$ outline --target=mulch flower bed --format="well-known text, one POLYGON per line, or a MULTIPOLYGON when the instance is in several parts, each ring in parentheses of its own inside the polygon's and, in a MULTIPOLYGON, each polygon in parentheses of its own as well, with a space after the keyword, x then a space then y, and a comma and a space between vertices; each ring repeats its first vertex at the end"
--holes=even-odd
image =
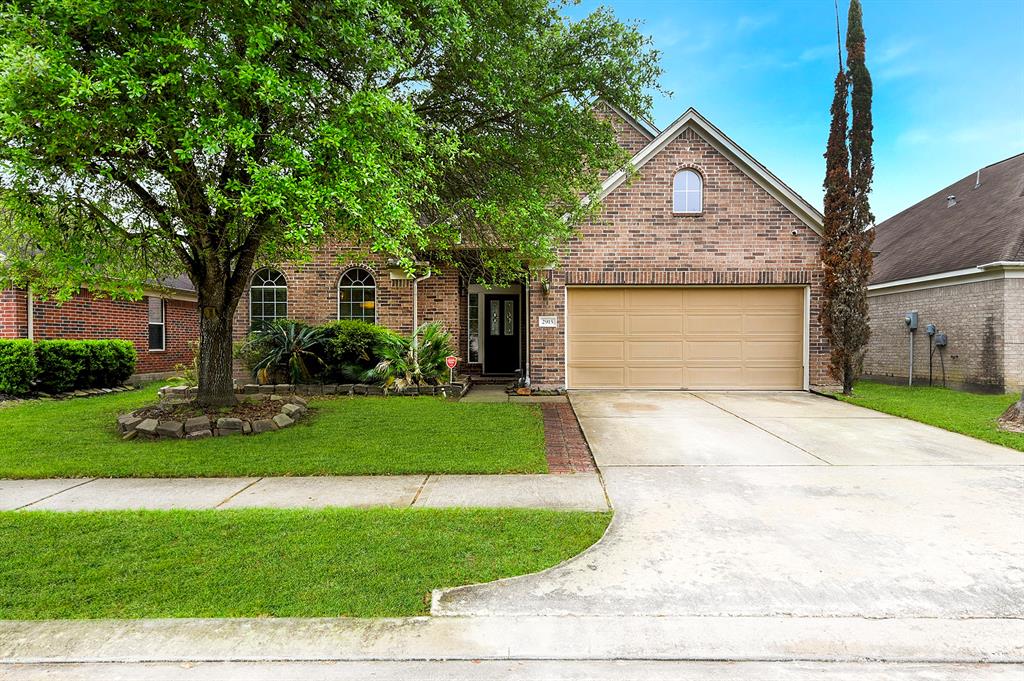
POLYGON ((175 420, 182 420, 205 415, 212 421, 222 417, 232 417, 251 421, 266 418, 272 418, 281 411, 281 402, 268 400, 253 401, 249 400, 242 400, 235 407, 207 408, 200 407, 194 403, 178 403, 150 405, 134 411, 134 415, 144 419, 149 418, 175 420))

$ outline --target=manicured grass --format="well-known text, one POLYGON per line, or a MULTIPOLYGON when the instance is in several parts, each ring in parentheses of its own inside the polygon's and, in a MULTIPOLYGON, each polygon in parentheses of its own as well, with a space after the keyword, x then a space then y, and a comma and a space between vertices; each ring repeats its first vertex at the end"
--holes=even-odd
POLYGON ((92 512, 4 512, 0 517, 0 619, 312 616, 408 616, 428 613, 431 589, 492 580, 537 571, 564 561, 600 539, 611 514, 513 509, 485 510, 379 509, 92 512))
POLYGON ((323 399, 312 401, 313 419, 281 431, 253 436, 234 436, 201 440, 121 441, 115 430, 116 415, 156 400, 156 385, 134 392, 55 402, 28 402, 0 408, 0 478, 87 477, 151 477, 400 474, 427 473, 546 473, 543 422, 539 409, 532 405, 462 403, 429 397, 374 398, 370 397, 323 399))
POLYGON ((839 395, 840 399, 865 407, 914 420, 1004 446, 1024 451, 1024 434, 998 430, 997 419, 1019 396, 1010 394, 975 394, 938 387, 916 387, 899 386, 861 380, 855 385, 853 397, 839 395))

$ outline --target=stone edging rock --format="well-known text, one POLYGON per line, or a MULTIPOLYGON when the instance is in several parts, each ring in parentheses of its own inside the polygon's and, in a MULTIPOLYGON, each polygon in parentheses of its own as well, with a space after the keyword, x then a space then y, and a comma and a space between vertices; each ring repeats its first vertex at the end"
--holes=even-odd
MULTIPOLYGON (((398 396, 437 396, 453 398, 459 398, 468 391, 470 384, 467 382, 430 386, 413 387, 402 390, 385 390, 382 386, 363 384, 269 384, 265 385, 249 384, 235 386, 235 393, 241 395, 302 395, 315 396, 319 395, 398 396)), ((195 397, 197 388, 189 386, 165 386, 158 391, 161 398, 188 400, 195 397)))
POLYGON ((7 403, 16 403, 30 401, 50 401, 90 397, 114 393, 132 391, 138 389, 139 386, 124 384, 119 386, 99 388, 90 388, 74 390, 51 394, 41 391, 18 397, 0 396, 0 401, 7 403))
POLYGON ((170 438, 175 439, 199 439, 211 437, 258 434, 277 430, 291 426, 308 411, 307 403, 303 398, 296 396, 285 398, 277 398, 282 405, 279 413, 272 418, 259 419, 251 421, 235 417, 222 417, 213 422, 205 415, 182 420, 146 418, 136 416, 134 412, 120 415, 117 420, 117 427, 124 440, 139 438, 150 439, 170 438))

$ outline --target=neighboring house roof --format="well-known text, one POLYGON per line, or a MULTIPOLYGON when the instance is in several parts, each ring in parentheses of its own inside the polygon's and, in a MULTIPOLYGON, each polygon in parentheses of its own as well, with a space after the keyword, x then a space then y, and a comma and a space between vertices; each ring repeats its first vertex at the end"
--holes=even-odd
MULTIPOLYGON (((822 234, 822 214, 815 208, 698 112, 692 106, 633 157, 631 164, 637 171, 687 129, 691 129, 792 212, 818 234, 822 234)), ((628 178, 627 170, 620 170, 609 176, 604 182, 598 199, 602 200, 628 178)))
POLYGON ((184 275, 169 277, 164 277, 153 280, 150 285, 157 288, 189 293, 194 293, 195 289, 190 279, 184 275))
POLYGON ((873 249, 876 253, 871 285, 942 273, 980 268, 985 265, 1024 261, 1024 154, 1020 154, 980 169, 877 225, 873 249), (949 196, 955 196, 955 203, 950 207, 949 196))

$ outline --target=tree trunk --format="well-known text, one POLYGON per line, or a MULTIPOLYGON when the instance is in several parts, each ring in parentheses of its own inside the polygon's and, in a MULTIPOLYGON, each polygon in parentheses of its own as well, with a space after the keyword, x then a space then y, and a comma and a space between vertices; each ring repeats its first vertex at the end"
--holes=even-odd
POLYGON ((214 281, 199 287, 198 294, 200 313, 199 333, 200 343, 197 402, 202 406, 215 407, 232 406, 237 403, 233 387, 233 347, 232 318, 237 302, 229 299, 227 288, 223 283, 214 281))

